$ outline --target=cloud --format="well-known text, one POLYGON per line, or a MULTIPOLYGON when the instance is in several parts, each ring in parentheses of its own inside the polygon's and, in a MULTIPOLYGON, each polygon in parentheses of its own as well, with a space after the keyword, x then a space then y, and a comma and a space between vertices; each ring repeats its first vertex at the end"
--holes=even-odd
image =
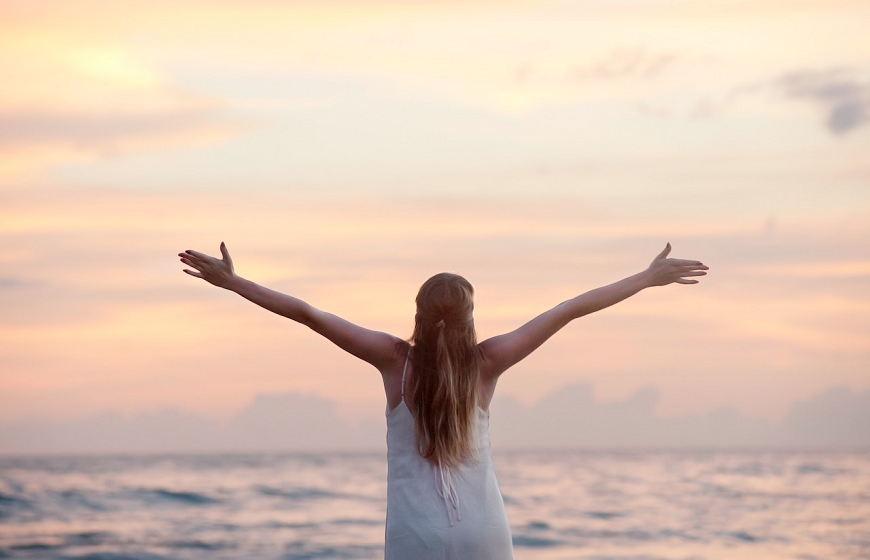
POLYGON ((520 448, 573 447, 675 447, 698 446, 702 447, 861 446, 870 445, 870 389, 858 394, 845 387, 833 387, 822 393, 793 404, 782 422, 748 418, 731 408, 722 408, 706 415, 662 418, 653 413, 659 399, 658 391, 650 387, 642 389, 626 400, 611 402, 601 402, 594 399, 592 385, 581 384, 563 388, 530 407, 522 406, 508 396, 495 400, 493 408, 493 440, 499 445, 520 448))
POLYGON ((232 448, 251 449, 280 449, 293 448, 316 449, 355 449, 376 448, 384 442, 383 425, 367 420, 357 424, 351 424, 339 418, 335 402, 319 397, 291 393, 277 394, 261 394, 256 396, 254 402, 233 419, 227 430, 228 443, 232 448))
POLYGON ((252 451, 297 449, 312 450, 352 450, 377 448, 384 440, 383 427, 369 420, 354 424, 339 419, 334 402, 319 397, 292 393, 257 395, 252 403, 227 422, 209 420, 185 411, 169 408, 128 417, 110 412, 67 423, 35 418, 0 427, 0 449, 6 452, 58 452, 62 453, 99 452, 174 452, 227 450, 252 451))
POLYGON ((90 161, 116 155, 157 149, 167 150, 220 142, 238 133, 241 127, 222 116, 216 108, 205 107, 200 109, 177 108, 156 112, 143 111, 137 114, 114 113, 110 110, 103 112, 80 112, 60 113, 48 110, 21 112, 0 112, 0 150, 8 159, 6 163, 0 164, 0 180, 19 181, 37 176, 49 168, 59 164, 90 161))
POLYGON ((202 109, 167 111, 156 114, 55 114, 44 112, 24 113, 0 113, 0 149, 46 144, 65 144, 83 149, 109 153, 133 146, 148 143, 171 146, 173 137, 185 136, 210 129, 217 133, 221 128, 215 126, 216 112, 202 109))
POLYGON ((0 276, 0 290, 7 289, 13 289, 22 287, 27 284, 20 279, 15 277, 7 276, 0 276))
POLYGON ((780 426, 780 433, 783 442, 799 444, 805 443, 818 444, 824 443, 843 445, 865 444, 870 443, 870 391, 855 394, 845 387, 838 386, 832 388, 821 394, 794 404, 780 426))
POLYGON ((225 118, 225 104, 216 96, 176 86, 148 49, 128 43, 118 36, 120 29, 110 24, 97 23, 106 14, 104 9, 93 9, 89 19, 76 26, 77 14, 60 14, 61 5, 45 12, 0 8, 4 16, 0 25, 0 69, 4 76, 4 87, 0 93, 0 181, 16 183, 35 179, 48 169, 59 164, 90 161, 112 155, 155 149, 170 149, 214 142, 234 134, 239 127, 225 118))
MULTIPOLYGON (((844 135, 870 122, 870 78, 852 69, 834 68, 826 70, 805 70, 788 73, 776 77, 734 85, 721 94, 703 93, 691 94, 688 100, 683 100, 678 103, 653 99, 640 99, 634 102, 635 109, 642 115, 655 118, 684 118, 688 120, 698 120, 722 115, 742 99, 773 91, 789 99, 809 102, 824 112, 826 128, 835 135, 844 135)), ((669 66, 678 56, 659 56, 661 62, 652 68, 663 68, 669 66)), ((622 71, 630 73, 643 66, 633 62, 633 58, 628 57, 622 71)), ((612 77, 622 77, 622 73, 614 71, 612 77)), ((607 76, 607 72, 594 74, 599 77, 607 76)))
POLYGON ((593 386, 585 384, 564 387, 530 407, 522 406, 509 397, 499 399, 493 406, 493 439, 497 445, 519 448, 606 447, 737 446, 745 445, 754 446, 774 444, 772 424, 763 420, 748 419, 731 409, 721 409, 705 416, 662 419, 656 416, 654 410, 659 400, 659 392, 651 386, 640 390, 624 401, 602 402, 593 399, 593 386))
POLYGON ((591 80, 611 80, 633 78, 652 78, 662 73, 676 62, 681 57, 674 53, 664 53, 658 54, 648 53, 644 47, 638 46, 629 48, 617 48, 612 50, 603 57, 588 66, 577 68, 574 73, 575 79, 580 81, 591 80))
POLYGON ((844 69, 830 69, 819 71, 800 71, 787 74, 776 80, 776 86, 787 96, 795 99, 809 100, 826 112, 826 127, 834 134, 843 135, 870 122, 870 79, 857 77, 854 72, 844 69))
MULTIPOLYGON (((625 401, 601 402, 594 398, 592 385, 583 384, 564 387, 531 406, 522 406, 510 397, 497 397, 492 406, 491 431, 495 449, 605 447, 609 448, 704 447, 870 446, 870 390, 857 394, 844 387, 836 387, 794 405, 782 423, 747 418, 731 409, 721 409, 705 416, 669 418, 658 418, 654 412, 659 396, 655 388, 643 388, 625 401)), ((118 413, 107 413, 71 423, 34 418, 0 425, 0 448, 6 453, 47 453, 302 450, 355 450, 383 448, 386 426, 379 410, 354 424, 341 418, 335 402, 325 398, 289 392, 257 395, 252 403, 227 422, 212 421, 172 408, 126 418, 118 413)))

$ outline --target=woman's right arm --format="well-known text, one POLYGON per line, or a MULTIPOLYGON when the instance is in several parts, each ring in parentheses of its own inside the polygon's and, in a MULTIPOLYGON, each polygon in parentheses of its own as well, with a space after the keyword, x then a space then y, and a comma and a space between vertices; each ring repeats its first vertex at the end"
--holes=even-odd
POLYGON ((179 254, 182 262, 195 270, 183 270, 188 274, 204 280, 214 285, 234 292, 263 308, 304 325, 328 339, 342 349, 383 371, 391 366, 396 359, 396 350, 399 339, 393 335, 364 328, 332 314, 322 311, 295 297, 275 291, 235 275, 232 260, 224 243, 221 243, 222 260, 195 251, 189 250, 179 254))
POLYGON ((708 268, 698 261, 666 258, 672 248, 668 245, 652 262, 646 270, 612 284, 595 289, 568 300, 543 313, 512 332, 488 339, 479 345, 482 362, 482 373, 490 379, 496 378, 509 368, 526 357, 572 320, 616 304, 649 287, 666 285, 671 283, 694 284, 699 281, 688 278, 705 275, 708 268))

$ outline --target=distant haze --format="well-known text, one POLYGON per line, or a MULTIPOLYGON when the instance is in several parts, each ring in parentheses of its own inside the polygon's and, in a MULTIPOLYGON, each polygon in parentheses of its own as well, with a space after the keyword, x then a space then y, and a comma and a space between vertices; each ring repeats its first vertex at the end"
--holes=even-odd
MULTIPOLYGON (((491 433, 494 450, 550 448, 630 448, 856 447, 870 446, 870 390, 859 395, 839 386, 794 405, 780 423, 745 418, 732 409, 722 409, 701 417, 660 418, 653 412, 659 396, 656 390, 648 387, 625 401, 603 403, 595 399, 590 385, 569 386, 531 406, 524 406, 509 397, 495 399, 491 408, 491 433)), ((111 412, 75 422, 60 423, 38 418, 0 426, 0 454, 38 453, 191 452, 246 451, 331 451, 385 449, 385 422, 382 414, 369 414, 352 422, 341 418, 334 402, 319 397, 287 393, 258 395, 253 402, 227 422, 210 421, 187 412, 171 409, 131 416, 111 412)))

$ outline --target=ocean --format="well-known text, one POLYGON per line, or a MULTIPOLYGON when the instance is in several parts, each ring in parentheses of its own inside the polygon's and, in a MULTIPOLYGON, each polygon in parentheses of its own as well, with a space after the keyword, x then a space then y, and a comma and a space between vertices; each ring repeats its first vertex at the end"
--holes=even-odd
MULTIPOLYGON (((382 559, 386 493, 386 461, 383 453, 254 454, 0 457, 0 558, 116 560, 203 559, 382 559)), ((870 451, 757 451, 680 450, 674 451, 539 451, 494 453, 494 460, 511 525, 517 559, 870 559, 870 451)))

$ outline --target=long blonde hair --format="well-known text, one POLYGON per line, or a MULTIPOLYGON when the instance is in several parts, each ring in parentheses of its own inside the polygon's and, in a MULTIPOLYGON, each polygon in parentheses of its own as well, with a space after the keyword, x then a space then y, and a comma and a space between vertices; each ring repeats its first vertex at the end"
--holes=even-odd
POLYGON ((414 373, 412 387, 416 441, 420 454, 432 463, 455 466, 467 459, 475 459, 477 448, 478 393, 480 382, 475 329, 472 316, 473 308, 473 288, 467 280, 455 274, 442 273, 432 277, 423 284, 416 298, 417 308, 414 332, 412 336, 413 350, 411 359, 414 373))

